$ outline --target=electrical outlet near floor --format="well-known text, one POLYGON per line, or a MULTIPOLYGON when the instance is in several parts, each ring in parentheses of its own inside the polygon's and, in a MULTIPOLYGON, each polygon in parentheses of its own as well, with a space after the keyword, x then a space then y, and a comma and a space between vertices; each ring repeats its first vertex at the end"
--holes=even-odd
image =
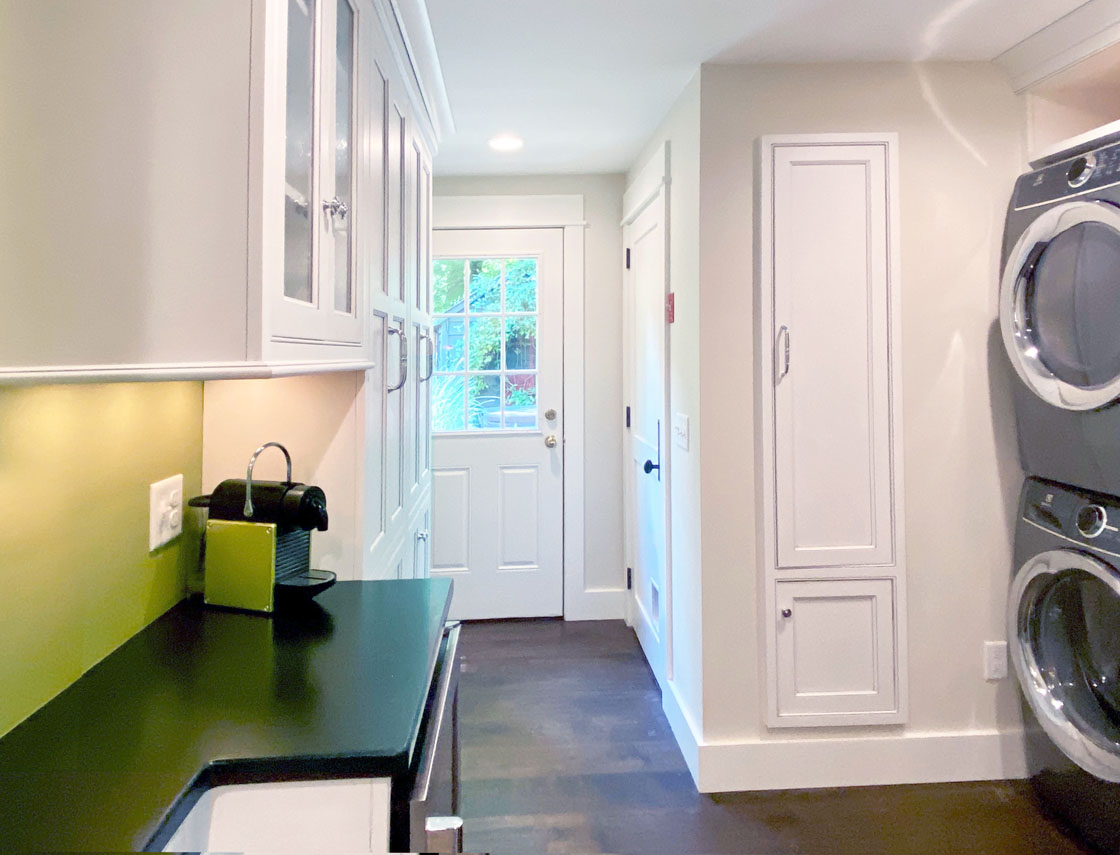
POLYGON ((985 641, 984 646, 984 680, 993 681, 1006 679, 1008 675, 1008 655, 1007 642, 1001 641, 985 641))
POLYGON ((183 504, 183 474, 178 474, 150 485, 149 548, 150 552, 170 542, 182 532, 183 504))

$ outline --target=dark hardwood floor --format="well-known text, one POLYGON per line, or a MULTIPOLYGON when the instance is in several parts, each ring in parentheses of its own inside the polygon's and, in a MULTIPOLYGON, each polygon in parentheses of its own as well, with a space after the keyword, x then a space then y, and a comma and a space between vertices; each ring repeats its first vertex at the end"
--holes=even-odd
POLYGON ((462 796, 466 851, 508 855, 536 855, 540 853, 717 853, 853 855, 938 855, 949 853, 1008 855, 1081 853, 1085 851, 1045 818, 1024 782, 996 782, 706 795, 697 793, 661 710, 659 693, 632 632, 621 622, 567 623, 547 620, 471 623, 463 627, 461 688, 462 796))

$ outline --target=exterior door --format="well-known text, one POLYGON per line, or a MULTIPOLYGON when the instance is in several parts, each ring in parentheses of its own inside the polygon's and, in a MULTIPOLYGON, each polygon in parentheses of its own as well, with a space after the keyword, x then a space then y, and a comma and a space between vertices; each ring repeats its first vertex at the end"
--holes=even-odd
POLYGON ((435 353, 431 403, 433 434, 433 492, 432 577, 447 576, 455 582, 451 616, 462 619, 556 616, 563 614, 563 229, 494 229, 490 230, 439 230, 433 233, 433 320, 435 353))
POLYGON ((1002 336, 1010 359, 1021 379, 1040 398, 1061 409, 1086 410, 1104 406, 1120 396, 1120 339, 1115 332, 1120 319, 1120 209, 1106 202, 1081 201, 1061 204, 1046 211, 1028 227, 1008 256, 1001 287, 1000 308, 1002 336))
POLYGON ((652 669, 661 678, 666 677, 666 652, 668 648, 667 523, 668 436, 665 421, 666 399, 666 338, 665 304, 667 289, 665 226, 666 203, 664 186, 625 228, 624 236, 629 252, 626 361, 629 367, 629 418, 627 472, 627 521, 630 537, 631 582, 635 629, 652 669))

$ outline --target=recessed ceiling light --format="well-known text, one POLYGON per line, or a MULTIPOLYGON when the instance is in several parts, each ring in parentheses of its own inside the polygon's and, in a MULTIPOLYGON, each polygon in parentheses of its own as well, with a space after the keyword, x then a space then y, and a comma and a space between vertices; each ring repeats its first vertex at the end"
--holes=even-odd
POLYGON ((489 146, 492 150, 506 153, 520 151, 523 147, 524 143, 523 139, 515 135, 509 134, 501 134, 494 137, 489 140, 489 146))

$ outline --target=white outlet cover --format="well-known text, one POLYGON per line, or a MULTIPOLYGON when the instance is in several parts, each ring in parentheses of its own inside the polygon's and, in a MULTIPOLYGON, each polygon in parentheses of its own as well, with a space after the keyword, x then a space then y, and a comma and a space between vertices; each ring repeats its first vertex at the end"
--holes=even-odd
POLYGON ((689 417, 681 413, 674 413, 672 421, 673 437, 675 444, 682 449, 687 451, 690 446, 690 436, 689 417))
POLYGON ((153 551, 171 541, 182 532, 183 502, 183 474, 178 474, 150 485, 149 498, 149 550, 153 551))
POLYGON ((985 641, 984 646, 984 679, 991 681, 1006 679, 1008 675, 1008 655, 1007 642, 1001 641, 985 641))

